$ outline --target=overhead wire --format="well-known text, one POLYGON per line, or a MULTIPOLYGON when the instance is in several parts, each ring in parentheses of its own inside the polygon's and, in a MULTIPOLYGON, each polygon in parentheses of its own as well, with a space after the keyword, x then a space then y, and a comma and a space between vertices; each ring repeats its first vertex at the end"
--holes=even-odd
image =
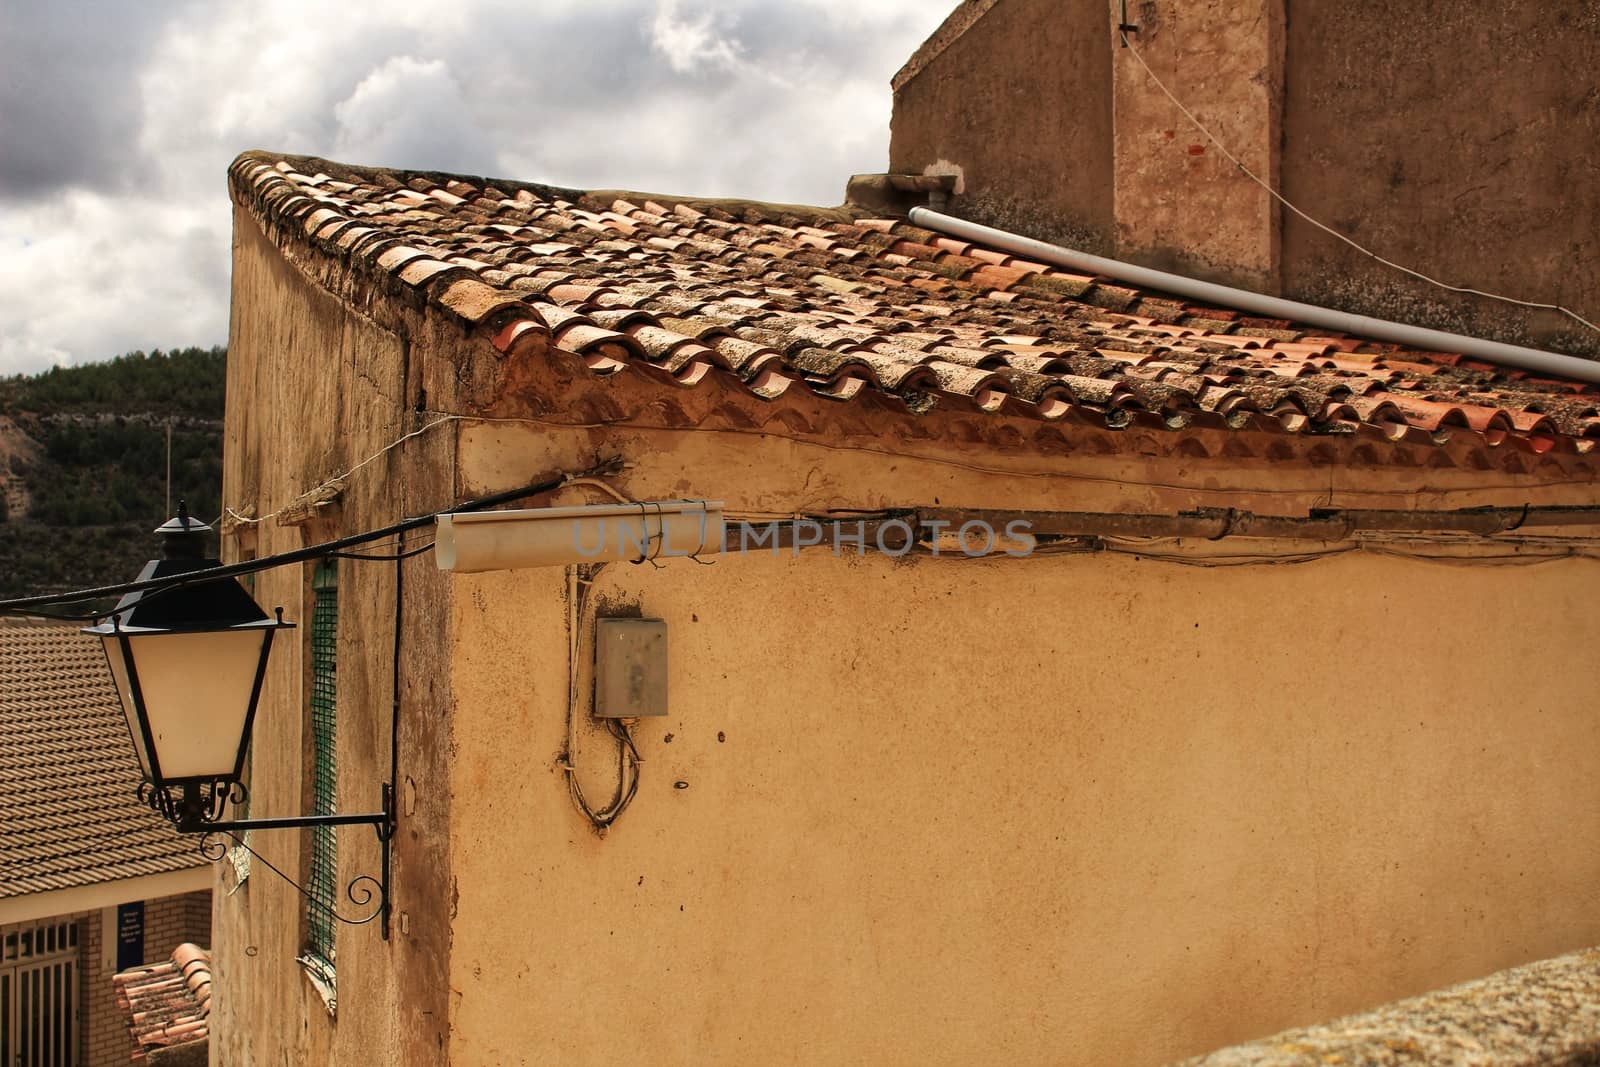
POLYGON ((340 552, 330 553, 328 558, 334 558, 364 561, 399 561, 414 557, 430 550, 434 547, 435 542, 429 541, 423 544, 407 550, 386 554, 340 552))
MULTIPOLYGON (((237 577, 282 566, 328 557, 348 548, 385 540, 434 523, 440 514, 478 511, 559 489, 573 478, 591 478, 598 474, 616 472, 621 462, 613 457, 578 472, 566 472, 543 481, 467 501, 442 511, 413 517, 380 528, 346 536, 300 549, 231 564, 226 564, 164 577, 71 591, 59 594, 46 594, 0 601, 0 614, 35 614, 53 607, 109 598, 137 592, 153 595, 198 583, 237 577)), ((105 613, 101 612, 92 617, 103 617, 105 613)))

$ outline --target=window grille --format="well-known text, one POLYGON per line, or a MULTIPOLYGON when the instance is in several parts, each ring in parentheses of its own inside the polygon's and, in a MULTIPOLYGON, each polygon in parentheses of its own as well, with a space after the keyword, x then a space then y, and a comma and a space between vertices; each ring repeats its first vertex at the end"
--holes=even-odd
MULTIPOLYGON (((329 561, 317 566, 313 572, 313 604, 310 639, 311 686, 310 713, 313 747, 312 815, 330 815, 336 812, 336 704, 338 595, 336 562, 329 561)), ((337 880, 336 828, 330 826, 312 827, 307 923, 309 955, 324 965, 330 981, 335 957, 334 920, 329 912, 338 904, 335 888, 337 880)))
POLYGON ((7 1067, 71 1067, 82 1061, 79 1026, 78 927, 72 923, 52 923, 0 929, 0 1063, 7 1067))

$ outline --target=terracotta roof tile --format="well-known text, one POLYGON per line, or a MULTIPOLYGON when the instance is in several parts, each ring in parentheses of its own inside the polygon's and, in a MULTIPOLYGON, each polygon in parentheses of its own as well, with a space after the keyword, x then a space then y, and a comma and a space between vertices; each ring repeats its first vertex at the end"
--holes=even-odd
POLYGON ((117 694, 98 642, 71 625, 24 619, 0 619, 0 783, 0 898, 197 867, 205 862, 192 843, 176 834, 159 816, 136 801, 139 776, 117 694))
POLYGON ((195 945, 186 943, 178 946, 168 961, 121 972, 112 977, 113 988, 135 1046, 133 1062, 144 1062, 150 1050, 202 1040, 208 1038, 212 993, 210 952, 195 945))
POLYGON ((898 221, 815 209, 809 217, 759 205, 660 203, 658 198, 598 198, 539 186, 428 177, 249 152, 231 170, 234 197, 265 219, 360 266, 415 287, 466 322, 486 325, 502 353, 523 336, 538 336, 602 374, 642 370, 669 386, 743 388, 770 400, 797 386, 829 399, 890 398, 914 414, 940 404, 1050 420, 1073 409, 1094 424, 1182 429, 1227 426, 1244 433, 1347 434, 1360 427, 1375 443, 1473 443, 1488 449, 1510 442, 1530 451, 1587 452, 1600 434, 1600 388, 1537 377, 1444 353, 1418 351, 1179 299, 1026 260, 898 221))

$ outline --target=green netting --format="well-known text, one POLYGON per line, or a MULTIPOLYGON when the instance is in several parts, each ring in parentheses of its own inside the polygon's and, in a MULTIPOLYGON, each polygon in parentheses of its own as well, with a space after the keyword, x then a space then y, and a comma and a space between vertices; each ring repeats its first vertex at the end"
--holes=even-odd
MULTIPOLYGON (((319 565, 313 573, 314 600, 311 624, 311 666, 312 684, 310 705, 313 746, 313 771, 311 813, 321 815, 336 813, 336 687, 337 665, 337 566, 332 562, 319 565)), ((309 950, 331 964, 334 959, 334 921, 329 912, 338 905, 335 827, 312 827, 309 891, 312 899, 307 905, 309 950)))

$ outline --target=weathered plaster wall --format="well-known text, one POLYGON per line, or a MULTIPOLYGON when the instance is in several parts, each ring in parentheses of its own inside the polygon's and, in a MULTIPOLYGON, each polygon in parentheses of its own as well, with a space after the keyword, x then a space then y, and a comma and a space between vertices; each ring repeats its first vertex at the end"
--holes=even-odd
MULTIPOLYGON (((1536 5, 1440 0, 1395 6, 1291 3, 1288 24, 1282 189, 1290 200, 1387 257, 1445 280, 1535 301, 1562 303, 1594 319, 1600 314, 1600 185, 1594 181, 1600 137, 1600 93, 1592 73, 1600 67, 1600 11, 1591 4, 1536 5)), ((1499 302, 1461 297, 1415 283, 1363 257, 1298 219, 1285 216, 1283 235, 1284 286, 1289 295, 1390 318, 1591 353, 1600 352, 1600 336, 1554 313, 1526 313, 1499 302)))
POLYGON ((1111 101, 1105 90, 1111 78, 1110 56, 1104 46, 1105 16, 1101 0, 1002 0, 991 6, 916 75, 896 84, 890 148, 890 171, 960 173, 952 210, 978 221, 1076 245, 1104 249, 1112 229, 1112 182, 1111 101))
MULTIPOLYGON (((1600 755, 1589 681, 1572 663, 1600 634, 1587 608, 1600 586, 1600 564, 1576 560, 1528 567, 1426 563, 1358 553, 1310 564, 1203 568, 1111 555, 1006 561, 843 559, 817 554, 607 568, 592 588, 600 612, 664 617, 670 626, 672 715, 639 726, 644 778, 636 804, 603 841, 572 808, 556 759, 563 746, 568 677, 565 582, 559 569, 457 577, 449 616, 454 663, 452 1058, 455 1062, 1157 1062, 1363 1007, 1595 941, 1600 818, 1585 801, 1600 755)), ((869 483, 888 495, 965 494, 965 480, 988 477, 993 499, 1039 492, 1028 480, 786 442, 612 430, 608 442, 639 464, 618 484, 642 497, 709 496, 755 511, 764 501, 864 500, 869 483)), ((584 436, 499 426, 464 433, 461 471, 468 493, 500 488, 596 451, 584 436)), ((609 798, 615 749, 588 730, 577 760, 587 794, 609 798)))
MULTIPOLYGON (((301 897, 258 864, 242 886, 216 896, 215 933, 217 1000, 212 1062, 232 1064, 325 1063, 430 1063, 441 1054, 446 1002, 438 980, 448 948, 448 861, 443 852, 448 796, 418 790, 404 779, 399 783, 404 824, 396 839, 396 879, 413 888, 397 911, 393 941, 381 941, 376 925, 337 928, 338 1016, 334 1022, 295 960, 306 944, 301 897)), ((264 516, 375 453, 418 424, 406 400, 419 392, 404 321, 373 322, 313 283, 244 212, 236 212, 224 485, 226 503, 264 516)), ((338 802, 341 812, 377 810, 380 783, 389 778, 394 565, 348 561, 340 564, 338 802)), ((252 815, 286 815, 307 810, 310 771, 306 657, 311 609, 308 567, 290 566, 257 574, 253 594, 269 610, 278 605, 301 627, 280 637, 268 669, 252 747, 252 815)), ((299 526, 268 519, 224 539, 229 557, 270 555, 442 506, 449 496, 448 433, 419 439, 364 468, 335 504, 299 526)), ((403 648, 403 768, 411 777, 436 777, 448 746, 447 726, 437 714, 448 690, 448 667, 438 661, 440 578, 422 561, 408 564, 407 619, 412 632, 428 637, 403 648)), ((339 889, 359 874, 379 871, 379 847, 371 830, 357 826, 339 831, 339 889)), ((250 844, 287 873, 305 882, 308 839, 296 831, 253 833, 250 844)), ((360 913, 352 902, 340 901, 343 912, 360 913)))
POLYGON ((1278 206, 1268 193, 1250 181, 1183 114, 1152 78, 1145 65, 1249 168, 1268 182, 1276 182, 1280 148, 1279 105, 1282 89, 1284 0, 1188 0, 1178 3, 1130 4, 1129 9, 1138 26, 1129 49, 1108 44, 1121 12, 1117 3, 1095 41, 1112 56, 1111 96, 1114 116, 1116 244, 1120 254, 1135 253, 1142 264, 1261 291, 1277 291, 1278 267, 1278 206))

